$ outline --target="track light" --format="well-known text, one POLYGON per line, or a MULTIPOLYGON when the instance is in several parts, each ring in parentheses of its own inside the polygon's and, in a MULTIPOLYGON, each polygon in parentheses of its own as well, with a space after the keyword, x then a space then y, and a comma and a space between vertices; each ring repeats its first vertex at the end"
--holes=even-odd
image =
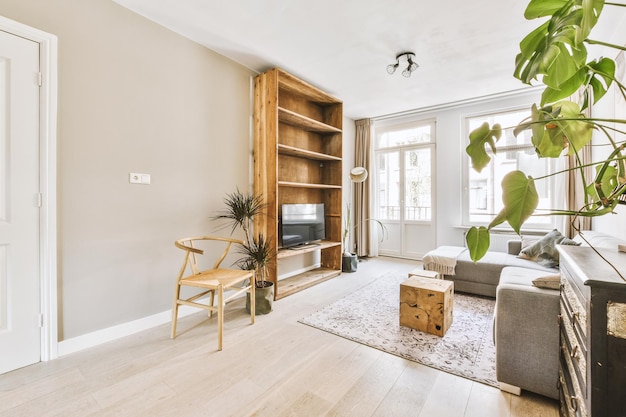
POLYGON ((416 70, 419 66, 413 59, 415 58, 415 54, 412 52, 402 52, 396 56, 396 62, 387 66, 387 71, 389 75, 394 74, 396 70, 400 64, 400 59, 404 57, 407 63, 407 67, 402 71, 402 75, 407 78, 409 78, 412 72, 416 70))

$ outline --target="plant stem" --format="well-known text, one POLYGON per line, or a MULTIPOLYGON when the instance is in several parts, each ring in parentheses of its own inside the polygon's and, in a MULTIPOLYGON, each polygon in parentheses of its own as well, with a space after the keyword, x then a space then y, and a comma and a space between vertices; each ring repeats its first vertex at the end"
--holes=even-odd
POLYGON ((606 42, 589 39, 587 39, 583 41, 589 44, 591 44, 600 45, 624 51, 626 51, 626 47, 618 46, 620 45, 611 44, 606 42))
POLYGON ((597 161, 579 166, 567 168, 559 171, 542 176, 538 177, 533 177, 533 180, 541 180, 560 174, 566 173, 572 171, 577 170, 582 167, 595 166, 599 164, 609 163, 613 161, 620 160, 626 160, 626 156, 618 157, 601 161, 597 161))

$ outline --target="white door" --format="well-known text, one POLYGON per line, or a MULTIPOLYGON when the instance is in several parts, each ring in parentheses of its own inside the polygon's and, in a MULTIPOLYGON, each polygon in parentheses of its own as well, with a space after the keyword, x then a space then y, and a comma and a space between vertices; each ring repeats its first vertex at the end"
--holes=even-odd
POLYGON ((41 352, 39 225, 39 44, 0 30, 0 374, 40 361, 41 352))
POLYGON ((378 243, 380 255, 395 256, 413 259, 421 259, 424 254, 436 246, 436 232, 434 213, 434 148, 435 122, 430 120, 407 123, 376 126, 376 136, 375 167, 376 171, 375 192, 375 215, 387 228, 387 238, 378 243))

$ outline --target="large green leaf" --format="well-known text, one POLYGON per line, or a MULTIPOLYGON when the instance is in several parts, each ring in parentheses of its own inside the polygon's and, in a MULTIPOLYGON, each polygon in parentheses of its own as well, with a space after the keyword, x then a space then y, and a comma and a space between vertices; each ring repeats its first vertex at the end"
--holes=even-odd
POLYGON ((560 52, 553 57, 549 56, 546 60, 546 65, 542 82, 548 87, 559 90, 564 88, 563 84, 572 84, 572 79, 580 81, 575 89, 574 87, 572 92, 585 81, 585 75, 587 71, 585 64, 587 56, 586 49, 572 45, 569 39, 564 39, 562 43, 556 44, 552 47, 560 52))
POLYGON ((515 231, 519 234, 522 225, 533 213, 538 205, 539 199, 533 178, 518 170, 506 174, 502 182, 503 197, 502 198, 507 221, 515 231))
POLYGON ((591 141, 593 133, 593 125, 587 121, 581 111, 580 106, 576 103, 569 101, 562 101, 555 104, 554 107, 560 107, 560 118, 567 120, 557 120, 556 122, 560 130, 569 143, 569 154, 572 155, 581 149, 591 141))
POLYGON ((531 109, 532 127, 532 142, 535 147, 535 151, 539 157, 548 157, 555 158, 560 156, 567 143, 559 127, 554 121, 560 113, 560 108, 554 108, 550 106, 539 108, 534 104, 531 109), (555 132, 561 132, 560 135, 556 135, 555 132))
POLYGON ((589 68, 592 70, 591 78, 589 81, 593 91, 593 100, 594 104, 604 96, 612 84, 615 77, 616 66, 614 60, 607 58, 602 58, 599 62, 593 61, 588 64, 589 68))
POLYGON ((525 18, 529 20, 537 18, 551 15, 560 9, 567 4, 571 0, 531 0, 526 9, 524 13, 525 18))
POLYGON ((562 155, 563 150, 569 146, 569 154, 576 152, 590 142, 593 134, 593 124, 589 122, 581 112, 580 106, 576 103, 568 101, 562 101, 539 108, 534 104, 531 109, 531 121, 520 123, 513 132, 517 135, 522 130, 532 128, 532 142, 539 157, 557 158, 562 155))
POLYGON ((579 33, 577 39, 578 42, 581 42, 588 37, 592 29, 596 24, 602 11, 604 4, 604 0, 582 0, 582 6, 583 16, 580 23, 579 28, 579 33))
POLYGON ((473 168, 479 172, 490 162, 491 158, 487 153, 485 149, 485 145, 489 145, 494 153, 496 152, 496 148, 495 143, 502 137, 502 129, 500 125, 496 124, 492 127, 486 122, 479 127, 472 131, 469 136, 470 140, 470 144, 466 148, 466 153, 470 156, 473 168))
POLYGON ((481 259, 485 255, 489 248, 490 244, 490 239, 489 230, 483 226, 481 226, 478 228, 474 226, 470 228, 466 235, 466 244, 470 254, 470 258, 475 262, 481 259))
POLYGON ((588 67, 583 67, 578 70, 567 79, 565 74, 562 74, 563 78, 561 78, 556 82, 549 84, 544 77, 544 82, 546 83, 547 87, 542 94, 541 100, 541 104, 544 105, 548 103, 553 103, 568 97, 575 93, 586 82, 588 73, 588 67))
MULTIPOLYGON (((563 7, 557 9, 558 2, 548 1, 545 7, 538 2, 532 2, 531 15, 551 15, 551 18, 525 37, 520 44, 520 54, 516 57, 515 77, 528 84, 540 75, 544 75, 542 81, 555 90, 561 90, 560 82, 571 79, 585 64, 587 57, 587 50, 581 39, 581 25, 583 21, 591 23, 593 19, 586 15, 587 11, 574 1, 563 2, 563 7)), ((578 2, 591 0, 577 0, 578 2)))
POLYGON ((507 215, 506 208, 503 208, 493 220, 492 218, 492 220, 488 226, 488 230, 489 228, 490 230, 507 221, 507 215))
POLYGON ((616 168, 611 165, 596 165, 596 177, 594 182, 587 187, 586 191, 592 200, 598 202, 598 205, 607 206, 611 203, 606 198, 615 190, 619 183, 618 178, 618 172, 616 168))

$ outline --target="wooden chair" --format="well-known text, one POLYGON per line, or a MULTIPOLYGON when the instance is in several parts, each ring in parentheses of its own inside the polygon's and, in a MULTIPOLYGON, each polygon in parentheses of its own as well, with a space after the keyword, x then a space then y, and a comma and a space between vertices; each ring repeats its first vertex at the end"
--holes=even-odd
POLYGON ((176 282, 172 315, 171 339, 175 338, 178 312, 179 305, 185 305, 204 309, 209 311, 209 317, 212 317, 213 312, 217 312, 218 324, 218 350, 222 350, 223 334, 223 316, 225 304, 244 292, 250 292, 251 324, 254 324, 255 314, 255 286, 254 271, 220 268, 220 264, 228 254, 232 244, 242 244, 241 240, 223 237, 205 236, 198 236, 180 239, 175 242, 175 246, 185 251, 185 257, 176 282), (197 248, 193 242, 210 241, 223 242, 226 247, 211 269, 201 271, 198 265, 198 255, 204 255, 204 250, 197 248), (180 295, 182 286, 196 287, 205 290, 188 298, 182 299, 180 295), (209 295, 208 304, 198 302, 200 298, 209 295), (227 298, 223 298, 225 290, 231 290, 227 298), (185 275, 189 267, 191 275, 185 275), (217 294, 217 306, 213 305, 217 294))

